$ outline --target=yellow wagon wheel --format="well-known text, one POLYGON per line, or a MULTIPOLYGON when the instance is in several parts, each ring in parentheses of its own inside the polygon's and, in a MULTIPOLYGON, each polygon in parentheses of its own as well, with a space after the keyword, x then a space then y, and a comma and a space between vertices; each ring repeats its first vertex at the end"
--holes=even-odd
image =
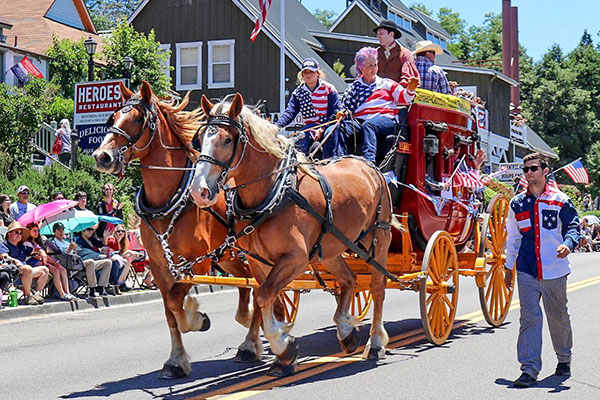
POLYGON ((487 322, 494 327, 500 326, 508 315, 513 294, 514 280, 509 288, 505 283, 505 246, 507 238, 506 223, 509 207, 509 201, 507 197, 502 195, 496 195, 489 204, 488 209, 489 215, 485 215, 482 226, 480 240, 481 244, 478 255, 485 258, 484 269, 485 267, 484 285, 479 288, 479 296, 483 314, 487 322))
POLYGON ((366 289, 364 290, 355 290, 352 300, 350 309, 351 315, 355 317, 360 320, 364 319, 369 310, 370 306, 372 302, 372 296, 370 290, 366 289))
POLYGON ((458 278, 458 262, 456 249, 452 237, 446 231, 437 231, 430 239, 426 248, 423 259, 422 270, 426 276, 420 281, 420 301, 421 317, 424 331, 428 340, 435 345, 442 345, 451 333, 457 307, 459 283, 458 278))
POLYGON ((296 290, 289 290, 287 291, 281 291, 279 295, 279 299, 283 305, 284 311, 285 322, 290 323, 294 323, 297 316, 300 298, 300 292, 296 290))

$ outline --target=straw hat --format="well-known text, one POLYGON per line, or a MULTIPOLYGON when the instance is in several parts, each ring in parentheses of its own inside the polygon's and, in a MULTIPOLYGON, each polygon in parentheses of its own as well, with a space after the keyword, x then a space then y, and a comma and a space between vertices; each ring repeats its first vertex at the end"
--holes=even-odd
POLYGON ((425 41, 420 41, 415 44, 415 49, 412 54, 416 54, 427 51, 431 51, 435 52, 436 55, 440 55, 444 52, 441 46, 432 42, 433 41, 427 40, 423 40, 425 41))
POLYGON ((28 229, 24 227, 17 221, 13 221, 8 227, 6 234, 7 235, 11 232, 13 231, 20 230, 23 232, 21 239, 21 241, 25 241, 29 236, 29 229, 28 229))

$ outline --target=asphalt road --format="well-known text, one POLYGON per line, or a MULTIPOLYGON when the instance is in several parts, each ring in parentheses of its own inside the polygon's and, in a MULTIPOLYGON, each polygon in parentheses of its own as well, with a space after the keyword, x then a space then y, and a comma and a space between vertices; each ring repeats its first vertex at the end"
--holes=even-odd
MULTIPOLYGON (((266 353, 264 363, 236 364, 232 359, 245 334, 245 329, 234 322, 237 291, 200 295, 201 308, 211 316, 212 328, 207 332, 185 334, 184 341, 193 363, 191 376, 179 381, 158 380, 158 373, 169 353, 170 343, 160 300, 142 304, 0 322, 0 399, 98 399, 108 397, 118 399, 188 398, 325 399, 530 399, 551 398, 570 399, 600 399, 600 369, 597 331, 600 326, 600 253, 570 255, 574 271, 569 280, 569 303, 574 333, 573 376, 567 379, 552 376, 556 363, 547 329, 544 330, 543 369, 538 386, 527 389, 514 389, 509 385, 520 373, 516 357, 516 340, 518 329, 518 301, 501 328, 489 328, 480 313, 476 287, 472 278, 461 278, 456 328, 446 344, 437 348, 423 340, 417 294, 409 292, 388 291, 384 311, 387 330, 391 338, 390 349, 386 359, 379 362, 362 361, 358 355, 346 357, 340 353, 332 318, 335 302, 331 295, 316 291, 302 295, 297 323, 292 332, 299 338, 300 362, 296 376, 274 380, 263 375, 272 356, 266 353)), ((367 338, 369 319, 361 329, 363 345, 367 338)))

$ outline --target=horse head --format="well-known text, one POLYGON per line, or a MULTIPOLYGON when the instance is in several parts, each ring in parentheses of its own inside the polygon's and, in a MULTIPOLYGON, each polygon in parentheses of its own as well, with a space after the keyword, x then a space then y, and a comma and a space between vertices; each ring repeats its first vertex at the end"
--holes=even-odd
POLYGON ((225 103, 220 103, 216 106, 203 95, 201 101, 202 108, 208 119, 198 131, 192 142, 192 146, 199 154, 191 189, 192 198, 199 207, 211 207, 217 200, 217 194, 224 183, 231 177, 229 173, 238 167, 244 155, 248 138, 245 125, 240 115, 244 106, 244 99, 238 92, 225 112, 224 107, 225 103))
POLYGON ((108 132, 100 146, 92 154, 96 161, 98 170, 102 172, 115 173, 121 173, 127 163, 136 158, 141 158, 147 153, 155 135, 158 121, 156 99, 149 83, 143 80, 139 93, 135 94, 120 83, 120 89, 125 103, 110 116, 107 122, 108 132))

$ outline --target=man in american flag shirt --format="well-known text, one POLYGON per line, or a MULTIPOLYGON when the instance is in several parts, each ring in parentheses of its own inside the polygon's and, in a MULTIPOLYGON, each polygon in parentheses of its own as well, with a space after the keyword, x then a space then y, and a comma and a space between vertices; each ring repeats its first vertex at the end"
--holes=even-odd
MULTIPOLYGON (((349 140, 355 133, 359 133, 362 138, 362 156, 370 161, 375 162, 378 151, 378 143, 384 142, 387 137, 395 135, 395 126, 398 121, 399 105, 406 105, 412 102, 416 94, 415 90, 419 84, 419 78, 410 78, 406 88, 393 80, 377 76, 378 67, 377 60, 377 49, 370 47, 364 47, 358 51, 355 57, 355 65, 360 75, 356 79, 345 91, 341 104, 342 111, 338 114, 338 118, 351 116, 354 118, 346 118, 332 134, 325 144, 324 149, 324 157, 337 156, 347 154, 347 144, 349 140)), ((379 152, 385 154, 389 148, 379 152)))
POLYGON ((553 346, 558 359, 555 375, 570 376, 572 337, 570 318, 567 307, 567 277, 571 271, 567 256, 576 246, 579 240, 579 219, 576 211, 568 196, 545 182, 549 171, 547 158, 539 152, 525 156, 523 171, 528 183, 527 191, 522 192, 511 199, 506 226, 508 235, 506 246, 506 269, 505 282, 509 288, 512 283, 514 270, 516 269, 520 303, 520 327, 517 345, 517 354, 522 374, 513 384, 517 387, 527 387, 535 384, 542 365, 541 353, 542 349, 542 313, 539 302, 542 297, 553 346))

